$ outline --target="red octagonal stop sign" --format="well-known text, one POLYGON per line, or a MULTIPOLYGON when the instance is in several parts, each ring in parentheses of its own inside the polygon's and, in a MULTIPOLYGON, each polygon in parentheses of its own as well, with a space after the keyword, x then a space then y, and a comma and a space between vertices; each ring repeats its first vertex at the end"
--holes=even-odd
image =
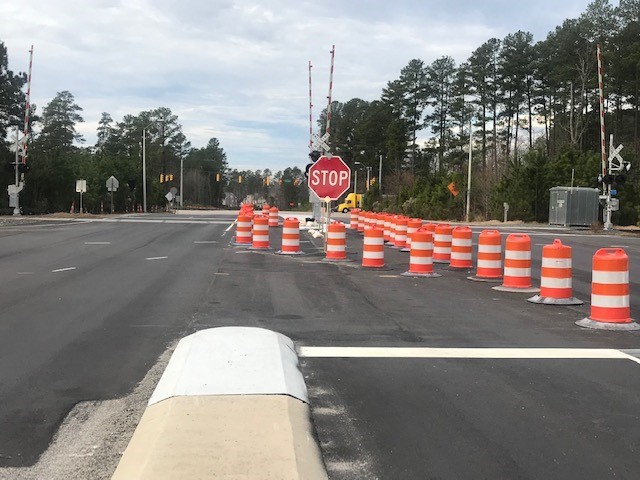
POLYGON ((330 200, 336 200, 350 188, 351 170, 340 157, 336 156, 331 157, 321 156, 309 169, 309 174, 308 183, 309 187, 319 198, 323 200, 329 197, 330 200))

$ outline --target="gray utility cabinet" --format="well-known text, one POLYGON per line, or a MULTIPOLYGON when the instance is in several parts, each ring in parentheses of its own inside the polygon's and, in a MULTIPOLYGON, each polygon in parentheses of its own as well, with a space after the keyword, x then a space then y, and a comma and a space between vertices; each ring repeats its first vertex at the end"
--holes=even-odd
POLYGON ((573 226, 584 226, 588 227, 594 224, 598 219, 599 203, 599 190, 595 188, 581 187, 568 187, 558 186, 550 189, 549 222, 550 225, 573 226))

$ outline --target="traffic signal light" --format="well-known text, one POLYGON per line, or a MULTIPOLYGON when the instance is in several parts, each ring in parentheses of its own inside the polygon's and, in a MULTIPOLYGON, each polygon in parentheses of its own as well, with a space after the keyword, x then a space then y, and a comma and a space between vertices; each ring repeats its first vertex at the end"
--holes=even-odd
POLYGON ((242 183, 242 177, 240 174, 238 177, 238 183, 242 183))
POLYGON ((221 178, 221 177, 220 173, 216 173, 216 181, 219 182, 221 178))
POLYGON ((165 181, 165 176, 162 172, 160 175, 160 183, 164 183, 165 181))
POLYGON ((314 150, 309 153, 309 156, 312 162, 315 163, 320 157, 321 156, 321 152, 314 150))

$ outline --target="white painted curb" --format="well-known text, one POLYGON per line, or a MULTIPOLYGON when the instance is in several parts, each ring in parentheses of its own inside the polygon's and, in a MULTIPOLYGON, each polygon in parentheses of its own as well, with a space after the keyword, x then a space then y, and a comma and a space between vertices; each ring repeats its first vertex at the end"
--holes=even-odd
POLYGON ((308 396, 303 377, 298 367, 298 360, 293 342, 286 336, 266 329, 247 327, 220 327, 199 331, 182 339, 178 344, 148 404, 153 405, 171 397, 182 396, 223 395, 288 395, 308 404, 308 396))

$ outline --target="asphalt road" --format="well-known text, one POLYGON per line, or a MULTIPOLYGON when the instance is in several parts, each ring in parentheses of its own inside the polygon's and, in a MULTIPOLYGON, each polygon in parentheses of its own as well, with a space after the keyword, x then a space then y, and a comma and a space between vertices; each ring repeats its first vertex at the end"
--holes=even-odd
MULTIPOLYGON (((496 292, 487 284, 467 281, 468 272, 455 272, 436 266, 442 278, 418 279, 400 276, 407 268, 408 254, 386 248, 386 268, 380 271, 360 268, 361 237, 348 234, 348 263, 336 265, 323 262, 319 241, 302 233, 304 256, 287 257, 230 246, 232 215, 222 214, 177 221, 177 217, 153 216, 122 218, 118 221, 0 229, 0 266, 5 274, 5 285, 0 294, 0 465, 30 465, 46 447, 59 422, 78 400, 115 398, 131 390, 172 340, 198 329, 231 325, 256 326, 275 330, 291 337, 301 349, 301 365, 309 388, 313 417, 331 479, 532 479, 637 478, 640 467, 640 365, 628 359, 571 357, 576 349, 640 349, 639 333, 583 330, 573 322, 588 315, 591 257, 598 247, 624 245, 631 259, 631 300, 633 317, 640 318, 639 286, 640 240, 632 236, 594 235, 563 230, 531 229, 535 278, 539 278, 540 248, 557 236, 573 248, 575 296, 586 301, 584 306, 560 307, 526 303, 527 294, 496 292), (302 353, 306 347, 344 347, 350 353, 324 357, 302 353), (444 353, 432 358, 408 358, 406 347, 442 348, 444 353), (488 348, 513 348, 521 358, 480 358, 488 348), (354 347, 384 347, 382 359, 354 351, 354 347), (539 351, 558 348, 567 358, 540 358, 539 351)), ((271 231, 272 246, 279 247, 279 231, 271 231)))

